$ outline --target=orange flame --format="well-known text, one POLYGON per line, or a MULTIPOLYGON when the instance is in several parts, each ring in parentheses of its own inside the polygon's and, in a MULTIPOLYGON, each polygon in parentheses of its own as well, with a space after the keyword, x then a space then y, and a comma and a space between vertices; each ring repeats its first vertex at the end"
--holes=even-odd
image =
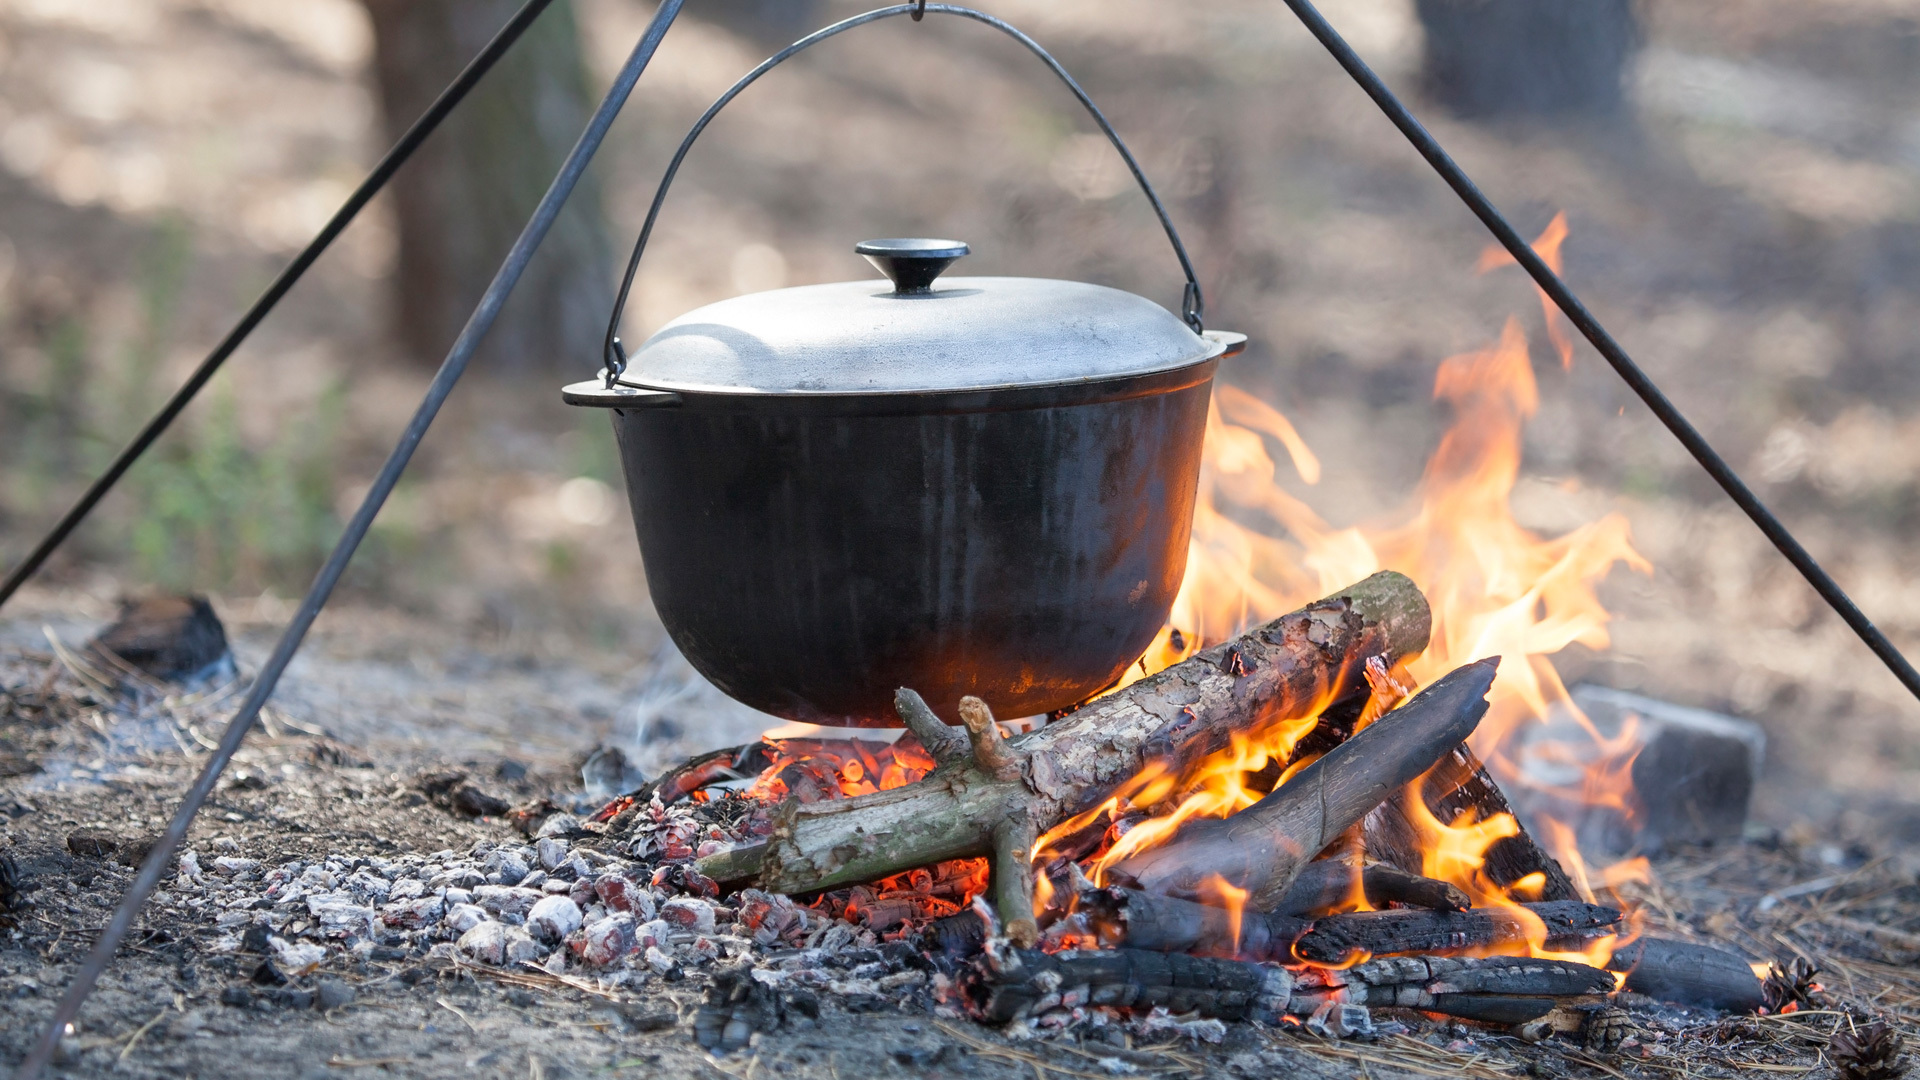
MULTIPOLYGON (((1517 523, 1509 502, 1521 469, 1524 426, 1538 409, 1539 396, 1526 336, 1519 322, 1509 318, 1496 344, 1443 360, 1435 376, 1434 397, 1451 405, 1455 417, 1428 462, 1413 510, 1397 522, 1337 529, 1284 488, 1268 439, 1283 448, 1296 475, 1309 485, 1319 481, 1322 466, 1284 414, 1239 389, 1221 386, 1210 414, 1188 569, 1165 630, 1129 675, 1142 678, 1200 649, 1382 569, 1396 569, 1414 579, 1433 606, 1432 642, 1424 654, 1391 673, 1368 671, 1374 694, 1367 720, 1466 661, 1495 654, 1503 658, 1486 716, 1472 740, 1472 747, 1502 783, 1522 783, 1513 758, 1522 727, 1559 710, 1576 718, 1595 743, 1577 801, 1630 810, 1633 730, 1606 740, 1574 705, 1549 658, 1573 642, 1603 650, 1610 618, 1595 589, 1617 563, 1647 574, 1652 567, 1632 546, 1625 517, 1611 513, 1558 537, 1543 537, 1517 523), (1239 523, 1264 518, 1278 524, 1279 532, 1265 533, 1239 523)), ((1286 761, 1315 718, 1311 716, 1261 736, 1240 740, 1182 777, 1154 768, 1107 804, 1053 832, 1036 848, 1137 807, 1157 813, 1116 839, 1095 861, 1094 880, 1111 861, 1162 842, 1191 817, 1229 815, 1260 797, 1247 780, 1271 761, 1286 761)), ((1529 931, 1531 950, 1547 955, 1544 925, 1516 902, 1540 895, 1544 875, 1500 886, 1484 876, 1488 846, 1520 829, 1510 814, 1448 823, 1428 818, 1421 826, 1426 874, 1458 884, 1480 905, 1510 906, 1529 931)), ((1558 827, 1541 837, 1592 894, 1591 873, 1578 857, 1570 830, 1558 827)), ((1558 272, 1567 231, 1564 215, 1555 217, 1534 248, 1558 272)), ((1546 298, 1548 336, 1565 366, 1571 362, 1572 342, 1546 298)), ((1598 875, 1604 884, 1646 873, 1644 867, 1609 867, 1598 875)), ((1482 271, 1513 261, 1496 249, 1481 257, 1482 271)), ((1605 959, 1610 941, 1577 955, 1605 959)))
POLYGON ((1216 873, 1208 876, 1201 884, 1199 891, 1204 900, 1227 911, 1231 928, 1231 955, 1238 955, 1242 937, 1244 913, 1250 891, 1235 886, 1222 875, 1216 873))
MULTIPOLYGON (((1564 272, 1561 248, 1569 233, 1565 212, 1557 213, 1547 227, 1531 246, 1545 264, 1556 274, 1564 272)), ((1563 370, 1570 370, 1572 365, 1573 344, 1562 315, 1550 297, 1536 285, 1535 289, 1541 302, 1547 333, 1561 360, 1563 370)), ((1505 248, 1491 244, 1481 255, 1476 269, 1482 273, 1504 266, 1517 265, 1516 261, 1505 248)))

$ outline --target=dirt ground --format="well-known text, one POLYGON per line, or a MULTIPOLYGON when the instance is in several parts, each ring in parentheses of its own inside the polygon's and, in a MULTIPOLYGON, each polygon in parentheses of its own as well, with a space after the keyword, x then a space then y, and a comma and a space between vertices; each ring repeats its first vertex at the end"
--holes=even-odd
MULTIPOLYGON (((319 968, 278 985, 262 984, 259 956, 235 949, 235 926, 250 914, 181 879, 165 883, 65 1043, 57 1075, 328 1077, 363 1069, 396 1076, 774 1075, 835 1080, 848 1076, 1355 1076, 1661 1076, 1686 1067, 1701 1076, 1745 1075, 1746 1065, 1800 1072, 1823 1065, 1819 1050, 1845 1016, 1887 1016, 1912 1035, 1919 1021, 1920 853, 1839 844, 1805 830, 1786 836, 1758 830, 1744 843, 1672 852, 1640 894, 1656 933, 1724 943, 1755 957, 1812 959, 1831 993, 1822 1010, 1769 1022, 1653 1007, 1639 1013, 1634 1043, 1600 1058, 1561 1038, 1538 1045, 1473 1025, 1434 1024, 1408 1012, 1401 1033, 1346 1043, 1234 1023, 1209 1040, 1019 1039, 934 1010, 911 986, 874 1002, 822 993, 817 1017, 794 1014, 743 1052, 716 1058, 695 1045, 690 1026, 721 958, 609 983, 582 972, 565 978, 453 961, 424 944, 329 949, 319 968)), ((74 853, 76 833, 134 842, 160 828, 205 752, 140 744, 155 725, 188 731, 217 709, 184 698, 134 716, 74 679, 55 655, 14 646, 2 660, 8 760, 48 765, 0 780, 0 848, 16 861, 21 900, 0 934, 0 996, 9 1002, 0 1053, 18 1061, 133 872, 117 858, 74 853)), ((459 817, 420 796, 422 773, 455 760, 491 795, 514 802, 540 796, 587 808, 573 763, 392 745, 374 754, 327 736, 284 709, 274 733, 255 736, 197 822, 187 843, 211 874, 216 856, 264 867, 291 861, 352 863, 520 841, 505 819, 459 817)), ((293 940, 330 944, 320 927, 285 926, 293 940)), ((469 684, 495 689, 484 669, 469 684)))

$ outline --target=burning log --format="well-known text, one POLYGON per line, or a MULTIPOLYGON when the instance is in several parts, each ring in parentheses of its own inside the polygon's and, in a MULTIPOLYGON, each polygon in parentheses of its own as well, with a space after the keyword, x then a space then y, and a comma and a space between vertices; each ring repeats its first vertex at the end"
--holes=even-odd
POLYGON ((1757 1012, 1765 1002, 1761 982, 1745 959, 1725 950, 1693 943, 1653 938, 1638 940, 1615 951, 1607 966, 1609 970, 1626 973, 1625 989, 1672 1003, 1748 1013, 1757 1012))
POLYGON ((1541 935, 1529 916, 1543 926, 1547 947, 1571 950, 1594 938, 1618 931, 1623 915, 1615 909, 1573 901, 1544 902, 1511 908, 1482 908, 1463 911, 1395 910, 1328 915, 1310 922, 1284 913, 1250 911, 1241 913, 1188 900, 1119 888, 1082 892, 1079 905, 1100 945, 1230 957, 1253 961, 1307 961, 1320 964, 1339 964, 1366 957, 1411 953, 1441 953, 1522 946, 1541 935))
POLYGON ((1159 952, 1231 957, 1251 961, 1290 961, 1293 944, 1314 925, 1291 915, 1254 911, 1235 911, 1190 900, 1120 888, 1086 890, 1079 895, 1079 907, 1100 945, 1107 948, 1125 947, 1159 952))
POLYGON ((1354 877, 1359 876, 1360 893, 1371 907, 1382 910, 1393 904, 1445 911, 1464 910, 1471 906, 1470 898, 1454 884, 1405 872, 1392 866, 1377 864, 1360 867, 1355 856, 1341 856, 1316 860, 1305 867, 1274 910, 1282 915, 1307 916, 1324 913, 1354 896, 1354 877))
MULTIPOLYGON (((1469 822, 1479 822, 1503 813, 1514 817, 1515 834, 1495 840, 1485 853, 1483 872, 1492 883, 1504 889, 1538 872, 1544 879, 1535 896, 1544 901, 1579 900, 1584 898, 1560 864, 1535 841, 1513 813, 1510 803, 1478 758, 1463 742, 1446 755, 1419 781, 1430 817, 1449 825, 1465 814, 1469 822)), ((1366 816, 1364 826, 1365 848, 1369 855, 1413 874, 1423 870, 1421 834, 1415 820, 1419 811, 1408 806, 1409 792, 1401 789, 1366 816)))
MULTIPOLYGON (((791 799, 778 809, 769 841, 702 859, 699 872, 723 882, 743 885, 751 878, 767 890, 797 895, 881 877, 948 859, 999 855, 996 878, 1026 872, 1010 854, 1024 847, 1015 835, 996 845, 995 829, 1023 814, 1035 830, 1047 829, 1075 814, 1092 809, 1152 761, 1177 771, 1229 746, 1231 735, 1369 693, 1363 672, 1367 657, 1381 656, 1391 663, 1426 648, 1431 612, 1416 586, 1402 574, 1383 572, 1088 705, 1055 724, 1003 742, 1020 767, 1016 779, 998 779, 972 756, 950 758, 919 783, 849 799, 806 804, 791 799)), ((1010 888, 996 888, 1005 924, 1032 917, 1030 903, 1010 888)))
POLYGON ((1245 903, 1256 910, 1272 910, 1280 904, 1304 866, 1339 835, 1425 771, 1472 732, 1488 708, 1485 698, 1492 684, 1499 659, 1489 658, 1457 668, 1407 703, 1346 740, 1251 807, 1226 818, 1194 821, 1181 829, 1169 843, 1123 859, 1111 868, 1112 877, 1150 892, 1196 899, 1217 889, 1216 878, 1250 894, 1245 903))
POLYGON ((1575 951, 1588 940, 1618 932, 1623 916, 1619 910, 1578 901, 1547 901, 1510 907, 1484 907, 1461 911, 1399 910, 1349 913, 1318 919, 1293 945, 1294 956, 1311 962, 1329 964, 1345 963, 1355 957, 1415 953, 1436 953, 1526 945, 1544 929, 1546 947, 1555 951, 1575 951))

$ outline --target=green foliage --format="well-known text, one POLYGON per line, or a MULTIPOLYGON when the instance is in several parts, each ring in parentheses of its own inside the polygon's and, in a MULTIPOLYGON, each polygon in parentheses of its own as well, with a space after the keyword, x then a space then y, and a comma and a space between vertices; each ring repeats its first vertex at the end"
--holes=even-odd
MULTIPOLYGON (((339 531, 333 508, 336 449, 345 406, 344 385, 337 381, 265 439, 247 439, 234 381, 223 372, 133 469, 76 538, 87 555, 117 567, 141 583, 182 590, 235 591, 277 584, 286 589, 304 586, 339 531)), ((127 341, 116 350, 100 350, 89 340, 83 315, 65 316, 37 343, 46 363, 36 387, 0 398, 0 424, 19 424, 20 439, 0 463, 15 543, 22 545, 106 466, 173 388, 156 377, 175 339, 175 317, 193 259, 191 236, 183 225, 170 223, 161 225, 135 264, 136 316, 127 341)))

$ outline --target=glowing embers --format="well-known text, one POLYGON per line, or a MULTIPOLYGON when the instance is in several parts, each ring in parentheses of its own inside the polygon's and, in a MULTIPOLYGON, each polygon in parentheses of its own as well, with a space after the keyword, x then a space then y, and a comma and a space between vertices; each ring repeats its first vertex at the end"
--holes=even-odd
POLYGON ((750 796, 775 803, 791 795, 805 803, 896 788, 919 780, 934 769, 935 761, 910 734, 893 743, 858 739, 763 738, 766 756, 772 762, 747 791, 750 796))

